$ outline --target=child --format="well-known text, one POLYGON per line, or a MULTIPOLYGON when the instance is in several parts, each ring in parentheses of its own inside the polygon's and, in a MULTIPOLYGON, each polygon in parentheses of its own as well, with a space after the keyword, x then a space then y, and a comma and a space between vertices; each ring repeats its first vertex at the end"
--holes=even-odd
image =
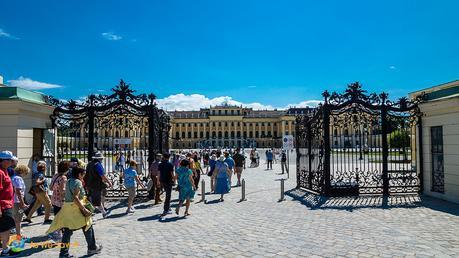
POLYGON ((24 210, 29 207, 25 204, 24 197, 25 189, 26 187, 23 179, 29 172, 29 168, 24 165, 19 165, 14 169, 14 174, 12 178, 12 183, 14 190, 14 203, 13 214, 15 222, 16 234, 18 239, 22 238, 21 229, 21 224, 24 213, 24 210))
POLYGON ((136 193, 136 190, 137 182, 141 188, 145 188, 145 187, 142 182, 141 182, 136 170, 137 164, 135 160, 131 160, 129 163, 129 168, 124 171, 123 174, 124 180, 124 184, 128 193, 128 207, 126 213, 134 213, 134 209, 132 206, 136 193))

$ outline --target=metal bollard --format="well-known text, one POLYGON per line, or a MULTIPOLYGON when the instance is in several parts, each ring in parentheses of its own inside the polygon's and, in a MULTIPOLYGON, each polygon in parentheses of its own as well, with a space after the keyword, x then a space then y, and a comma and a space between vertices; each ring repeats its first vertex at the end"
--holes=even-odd
POLYGON ((284 183, 285 179, 281 179, 281 193, 280 197, 279 202, 285 201, 284 190, 284 183))
POLYGON ((242 179, 242 185, 241 194, 242 194, 240 202, 245 201, 247 200, 245 196, 246 195, 245 190, 245 179, 242 179))
POLYGON ((206 203, 205 190, 205 180, 203 179, 201 183, 201 202, 206 203))

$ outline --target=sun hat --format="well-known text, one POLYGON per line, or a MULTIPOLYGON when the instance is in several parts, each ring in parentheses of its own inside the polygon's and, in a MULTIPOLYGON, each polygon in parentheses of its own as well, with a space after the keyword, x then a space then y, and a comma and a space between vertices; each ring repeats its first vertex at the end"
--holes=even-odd
POLYGON ((11 151, 3 151, 1 152, 0 153, 0 159, 3 160, 13 160, 14 156, 11 151))
POLYGON ((96 152, 92 158, 95 159, 104 159, 104 157, 102 153, 98 152, 96 152))

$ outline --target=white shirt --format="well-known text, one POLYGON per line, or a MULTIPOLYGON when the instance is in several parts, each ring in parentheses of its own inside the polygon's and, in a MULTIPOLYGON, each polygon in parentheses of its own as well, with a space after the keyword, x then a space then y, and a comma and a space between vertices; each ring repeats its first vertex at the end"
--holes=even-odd
POLYGON ((15 175, 14 175, 12 179, 12 184, 14 188, 14 203, 20 203, 19 197, 18 197, 16 193, 16 189, 20 189, 20 191, 23 197, 24 197, 25 189, 26 187, 23 178, 19 176, 15 175))

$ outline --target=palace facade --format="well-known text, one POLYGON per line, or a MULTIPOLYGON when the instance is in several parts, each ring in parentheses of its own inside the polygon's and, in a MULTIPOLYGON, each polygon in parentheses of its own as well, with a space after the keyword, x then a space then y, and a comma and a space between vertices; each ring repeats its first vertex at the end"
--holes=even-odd
POLYGON ((313 108, 291 108, 284 110, 255 110, 240 106, 224 105, 203 108, 198 111, 169 111, 168 113, 171 117, 172 128, 170 133, 171 139, 170 146, 175 149, 184 148, 233 147, 282 147, 282 135, 295 135, 295 115, 310 112, 313 108))

